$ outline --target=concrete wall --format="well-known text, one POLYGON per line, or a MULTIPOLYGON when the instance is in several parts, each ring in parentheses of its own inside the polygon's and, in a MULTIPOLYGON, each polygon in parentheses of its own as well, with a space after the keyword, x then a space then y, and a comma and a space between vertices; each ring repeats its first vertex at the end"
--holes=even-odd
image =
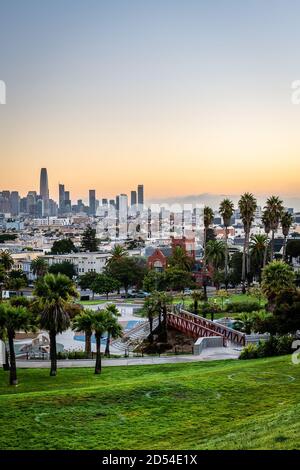
POLYGON ((193 354, 196 355, 200 355, 203 349, 211 347, 223 347, 223 337, 219 336, 212 336, 208 337, 202 337, 197 340, 194 345, 193 354))

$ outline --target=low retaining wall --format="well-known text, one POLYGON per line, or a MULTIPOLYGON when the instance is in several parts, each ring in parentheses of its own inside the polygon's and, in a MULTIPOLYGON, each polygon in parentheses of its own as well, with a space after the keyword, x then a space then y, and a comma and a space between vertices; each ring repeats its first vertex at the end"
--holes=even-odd
POLYGON ((197 340, 194 345, 193 352, 194 355, 200 355, 203 349, 209 348, 212 347, 224 347, 223 342, 223 337, 219 336, 212 336, 208 337, 202 337, 197 340))

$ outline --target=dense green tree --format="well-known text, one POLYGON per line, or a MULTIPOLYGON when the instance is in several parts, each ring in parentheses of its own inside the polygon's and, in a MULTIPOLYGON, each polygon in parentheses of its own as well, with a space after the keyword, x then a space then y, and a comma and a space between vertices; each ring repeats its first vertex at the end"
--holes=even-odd
POLYGON ((165 290, 166 286, 165 272, 158 272, 153 269, 152 268, 145 276, 143 282, 143 289, 147 292, 161 291, 165 290))
POLYGON ((173 290, 184 290, 184 288, 188 288, 192 286, 193 285, 193 281, 192 274, 189 272, 185 270, 179 269, 175 267, 168 267, 165 271, 166 284, 168 288, 172 289, 173 290))
POLYGON ((54 274, 62 274, 66 276, 70 279, 72 280, 77 274, 76 268, 75 268, 74 264, 68 261, 62 261, 64 262, 52 264, 49 268, 49 273, 54 274))
POLYGON ((182 248, 182 247, 179 246, 175 247, 171 256, 169 257, 168 262, 169 266, 171 266, 181 270, 190 271, 191 271, 193 265, 193 261, 191 257, 187 255, 186 251, 182 248))
POLYGON ((198 310, 199 302, 203 300, 205 300, 204 292, 198 290, 194 290, 191 295, 191 296, 193 300, 193 310, 194 314, 198 314, 199 313, 198 310))
POLYGON ((119 281, 120 285, 124 287, 126 294, 130 286, 142 285, 143 280, 146 273, 145 265, 141 264, 139 259, 134 257, 124 256, 119 259, 109 263, 106 267, 105 272, 107 275, 119 281))
POLYGON ((96 236, 96 230, 90 226, 88 226, 84 232, 82 236, 81 245, 83 251, 91 252, 95 252, 98 251, 99 241, 96 236))
POLYGON ((239 251, 236 252, 232 254, 229 262, 230 270, 229 276, 230 280, 231 283, 235 285, 240 284, 240 283, 242 279, 242 267, 243 253, 239 251))
POLYGON ((113 292, 119 290, 120 286, 120 282, 116 279, 115 278, 104 273, 102 274, 97 274, 91 286, 91 290, 94 292, 98 294, 106 294, 107 299, 108 299, 108 295, 113 292))
POLYGON ((93 284, 96 279, 98 275, 96 272, 91 271, 84 274, 79 277, 78 284, 81 288, 83 290, 88 290, 88 289, 92 291, 93 297, 94 298, 93 284))
POLYGON ((266 296, 268 300, 268 308, 270 311, 274 311, 275 302, 276 298, 282 290, 291 289, 296 290, 295 281, 295 275, 293 269, 288 265, 282 261, 272 261, 263 269, 262 274, 262 281, 261 285, 263 292, 266 296))
POLYGON ((230 199, 226 198, 220 203, 219 212, 220 214, 223 219, 223 223, 225 228, 225 273, 224 271, 225 277, 225 285, 227 289, 228 281, 228 227, 230 226, 232 215, 233 217, 234 209, 234 205, 233 203, 230 199))
POLYGON ((52 254, 65 254, 74 253, 78 251, 78 250, 71 239, 70 238, 67 238, 63 239, 54 241, 51 251, 52 254))
POLYGON ((17 294, 20 292, 27 286, 28 282, 26 275, 24 274, 22 270, 11 270, 8 275, 7 282, 7 287, 11 290, 13 290, 17 292, 17 294))
POLYGON ((42 328, 48 331, 50 340, 50 357, 51 363, 50 376, 55 376, 57 372, 57 362, 56 339, 56 335, 63 332, 69 327, 71 322, 72 302, 78 295, 75 284, 71 280, 70 278, 62 274, 50 274, 50 273, 37 280, 34 292, 36 303, 40 309, 41 313, 40 320, 41 329, 42 328))

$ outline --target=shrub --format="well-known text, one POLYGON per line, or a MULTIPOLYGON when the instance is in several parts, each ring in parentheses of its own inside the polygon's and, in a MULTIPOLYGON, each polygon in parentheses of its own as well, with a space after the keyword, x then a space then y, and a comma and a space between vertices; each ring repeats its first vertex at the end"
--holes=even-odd
POLYGON ((257 301, 240 301, 236 302, 229 302, 226 306, 226 311, 229 312, 233 313, 246 312, 250 312, 257 311, 261 309, 260 303, 257 301))
POLYGON ((250 343, 243 349, 238 359, 250 359, 268 357, 284 355, 292 353, 292 347, 293 337, 288 335, 283 336, 272 336, 266 341, 261 341, 256 345, 250 343))

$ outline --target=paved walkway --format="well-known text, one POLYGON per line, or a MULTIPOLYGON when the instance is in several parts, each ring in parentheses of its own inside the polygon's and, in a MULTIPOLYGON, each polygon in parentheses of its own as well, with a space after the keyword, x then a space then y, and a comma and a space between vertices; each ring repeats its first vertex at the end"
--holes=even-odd
MULTIPOLYGON (((159 356, 131 357, 132 358, 109 359, 103 359, 102 363, 103 367, 112 366, 151 365, 155 365, 173 363, 177 363, 194 362, 215 360, 234 359, 238 358, 240 351, 232 348, 210 348, 203 351, 200 356, 188 355, 166 356, 163 355, 159 356)), ((95 363, 95 360, 58 360, 58 368, 79 367, 94 367, 95 363)), ((17 360, 17 368, 50 368, 50 361, 42 360, 17 360)))

